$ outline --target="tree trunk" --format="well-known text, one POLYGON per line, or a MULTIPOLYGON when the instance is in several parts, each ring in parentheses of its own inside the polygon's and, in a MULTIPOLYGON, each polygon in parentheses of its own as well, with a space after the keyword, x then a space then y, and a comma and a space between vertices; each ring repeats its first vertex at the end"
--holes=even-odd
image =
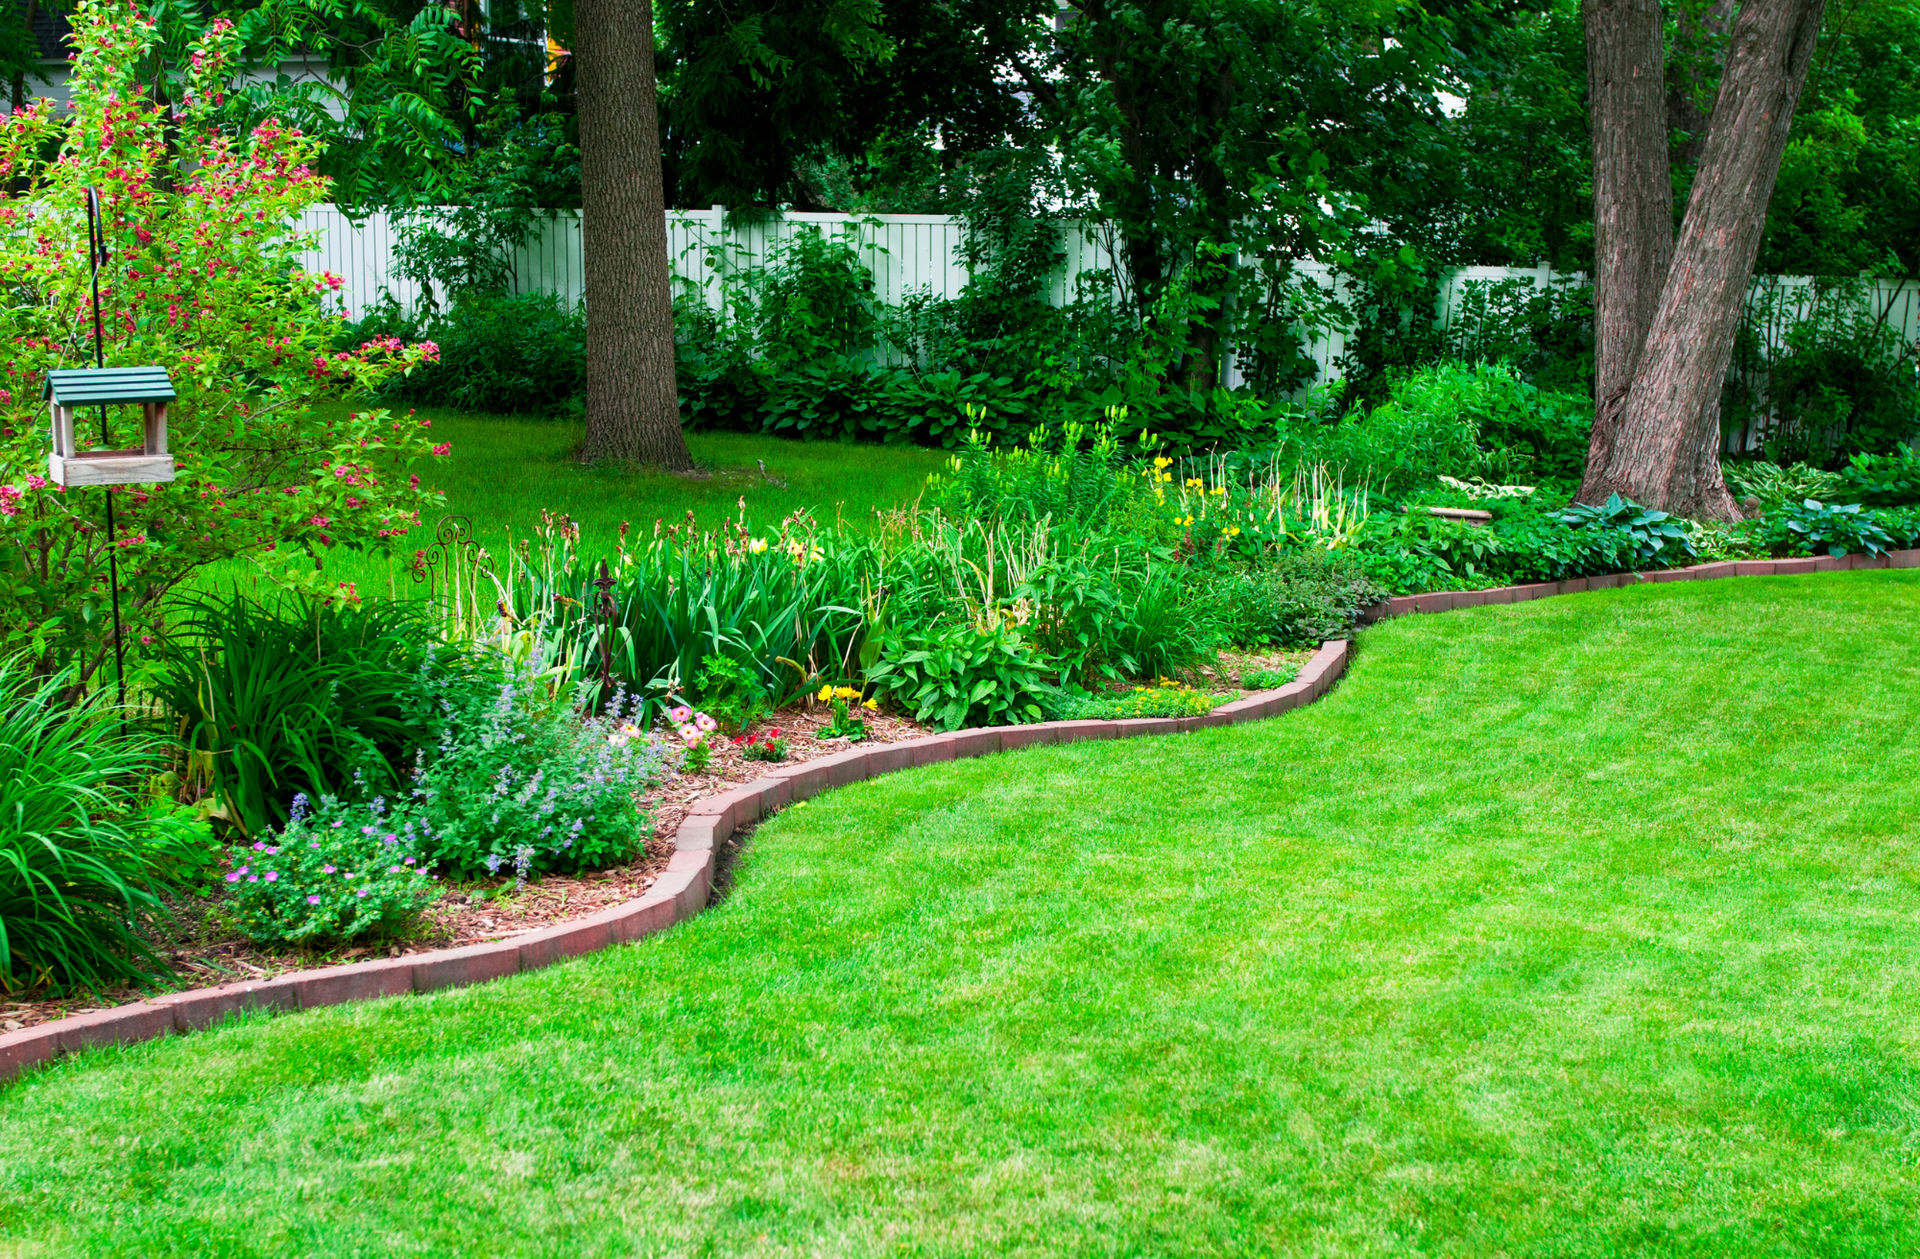
POLYGON ((1595 415, 1588 466, 1604 464, 1639 354, 1651 325, 1672 254, 1673 197, 1668 158, 1661 0, 1587 0, 1583 7, 1588 63, 1590 127, 1594 169, 1595 245, 1595 415))
POLYGON ((686 472, 692 468, 679 417, 653 46, 653 19, 649 0, 575 0, 575 72, 582 169, 584 279, 587 332, 586 438, 579 456, 583 463, 612 457, 686 472))
POLYGON ((1605 461, 1590 461, 1581 498, 1591 503, 1612 491, 1677 514, 1725 521, 1739 516, 1719 470, 1721 395, 1775 180, 1820 27, 1825 0, 1747 0, 1736 18, 1720 89, 1680 237, 1605 461))

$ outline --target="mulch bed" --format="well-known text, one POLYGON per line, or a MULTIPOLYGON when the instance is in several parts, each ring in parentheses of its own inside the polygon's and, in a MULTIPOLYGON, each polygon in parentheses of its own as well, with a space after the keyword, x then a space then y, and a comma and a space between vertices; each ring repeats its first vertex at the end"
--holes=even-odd
MULTIPOLYGON (((738 747, 721 738, 703 773, 673 775, 641 797, 654 822, 643 853, 623 866, 572 876, 549 875, 515 888, 511 877, 451 885, 407 938, 340 949, 271 951, 220 931, 214 921, 215 898, 173 903, 174 921, 155 936, 156 948, 173 972, 167 991, 270 978, 283 973, 489 942, 586 916, 643 895, 668 865, 678 825, 694 802, 750 782, 774 766, 745 759, 738 747)), ((138 1000, 142 991, 129 986, 94 994, 42 1000, 0 1001, 0 1033, 138 1000)), ((786 764, 800 763, 848 749, 846 738, 822 740, 815 733, 831 724, 831 712, 822 707, 816 710, 790 710, 754 727, 757 734, 777 727, 788 744, 786 764)), ((1266 653, 1223 653, 1216 665, 1191 680, 1209 690, 1234 691, 1245 670, 1304 663, 1311 651, 1278 651, 1266 653)), ((894 743, 932 734, 931 728, 884 712, 866 714, 867 743, 894 743)))

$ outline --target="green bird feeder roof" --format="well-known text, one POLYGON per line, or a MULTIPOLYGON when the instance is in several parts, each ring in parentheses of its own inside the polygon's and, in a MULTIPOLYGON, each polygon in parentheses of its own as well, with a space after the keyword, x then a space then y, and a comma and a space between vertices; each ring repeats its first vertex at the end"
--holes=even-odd
POLYGON ((168 402, 178 398, 166 369, 158 366, 137 367, 57 369, 47 371, 43 396, 59 406, 72 407, 108 404, 168 402))

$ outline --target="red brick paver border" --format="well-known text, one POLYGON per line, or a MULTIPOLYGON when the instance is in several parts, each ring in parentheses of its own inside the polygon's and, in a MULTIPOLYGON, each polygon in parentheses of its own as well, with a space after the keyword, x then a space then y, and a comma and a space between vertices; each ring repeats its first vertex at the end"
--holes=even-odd
POLYGON ((1208 729, 1277 715, 1325 695, 1349 664, 1351 643, 1324 643, 1291 684, 1221 706, 1202 718, 1111 721, 1086 720, 972 729, 849 751, 777 769, 741 787, 695 802, 676 832, 675 851, 667 870, 643 896, 589 916, 489 943, 283 975, 273 979, 182 992, 0 1034, 0 1083, 60 1054, 100 1045, 131 1043, 206 1028, 236 1013, 256 1009, 298 1010, 476 983, 530 971, 616 944, 639 940, 694 916, 709 903, 717 848, 737 832, 784 807, 829 789, 898 770, 1029 747, 1208 729))

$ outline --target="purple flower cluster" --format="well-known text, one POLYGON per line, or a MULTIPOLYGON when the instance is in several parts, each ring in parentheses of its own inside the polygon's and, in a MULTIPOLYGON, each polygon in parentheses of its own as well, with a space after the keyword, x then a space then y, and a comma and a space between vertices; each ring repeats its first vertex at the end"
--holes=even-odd
POLYGON ((412 805, 395 811, 381 798, 351 804, 323 795, 317 805, 302 795, 294 800, 288 825, 274 844, 262 839, 230 851, 226 878, 228 904, 241 928, 258 943, 337 942, 370 933, 403 931, 438 894, 427 853, 433 831, 412 805))

